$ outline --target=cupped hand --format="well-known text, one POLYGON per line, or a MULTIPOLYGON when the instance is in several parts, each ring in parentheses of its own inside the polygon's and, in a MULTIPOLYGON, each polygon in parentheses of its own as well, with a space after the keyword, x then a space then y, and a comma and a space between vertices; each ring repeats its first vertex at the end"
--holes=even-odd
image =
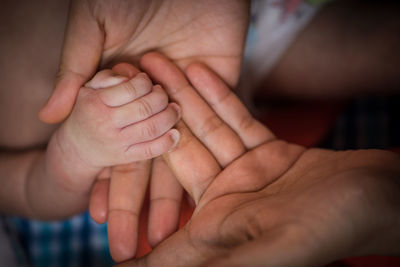
POLYGON ((80 87, 93 76, 98 68, 124 61, 133 63, 139 59, 142 54, 150 50, 156 50, 161 52, 172 59, 174 63, 183 68, 193 61, 200 61, 207 65, 222 77, 228 84, 233 85, 237 82, 249 16, 249 1, 235 0, 223 0, 219 1, 207 0, 203 1, 191 0, 168 0, 164 1, 150 0, 139 0, 135 1, 123 0, 112 1, 98 0, 72 0, 58 76, 54 92, 39 114, 42 120, 49 123, 59 122, 67 117, 71 110, 80 87))
POLYGON ((197 203, 193 216, 185 226, 160 244, 148 255, 138 260, 124 263, 119 266, 196 266, 204 264, 208 266, 321 266, 341 257, 377 253, 398 253, 396 244, 400 238, 395 226, 399 221, 399 189, 400 161, 398 156, 388 152, 376 150, 334 151, 319 149, 307 149, 278 139, 248 113, 246 109, 222 81, 202 64, 191 65, 186 72, 189 82, 176 66, 159 54, 152 53, 145 56, 142 61, 143 69, 162 84, 173 100, 181 106, 184 123, 179 124, 181 139, 177 147, 165 156, 176 177, 197 203))

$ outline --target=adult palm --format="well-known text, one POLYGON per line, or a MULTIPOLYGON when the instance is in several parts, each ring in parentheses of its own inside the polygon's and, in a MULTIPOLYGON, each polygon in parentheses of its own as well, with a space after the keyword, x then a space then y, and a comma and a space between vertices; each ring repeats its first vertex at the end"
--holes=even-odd
POLYGON ((206 0, 201 1, 191 0, 168 0, 164 1, 150 0, 139 0, 135 1, 123 0, 114 1, 98 0, 72 0, 64 44, 58 79, 52 96, 39 114, 42 120, 48 122, 57 122, 63 120, 70 112, 74 103, 78 90, 94 73, 99 66, 103 66, 123 61, 134 62, 145 52, 151 50, 157 50, 172 59, 174 63, 183 68, 193 61, 200 61, 207 65, 217 73, 230 85, 234 85, 237 81, 249 15, 249 1, 233 0, 224 0, 220 1, 206 0))
POLYGON ((163 84, 173 99, 181 105, 183 119, 188 126, 181 123, 178 127, 182 135, 180 145, 166 156, 167 161, 181 183, 198 204, 193 215, 187 225, 164 241, 147 256, 134 262, 127 262, 120 266, 195 266, 207 263, 212 266, 319 266, 345 256, 373 253, 398 253, 396 243, 400 238, 395 226, 399 221, 400 188, 398 179, 400 172, 399 158, 392 153, 375 150, 343 151, 339 152, 320 149, 308 149, 279 140, 263 126, 253 119, 242 104, 220 80, 202 65, 191 65, 186 72, 192 84, 206 101, 208 105, 197 94, 179 70, 159 54, 150 54, 145 56, 142 62, 144 69, 163 84))

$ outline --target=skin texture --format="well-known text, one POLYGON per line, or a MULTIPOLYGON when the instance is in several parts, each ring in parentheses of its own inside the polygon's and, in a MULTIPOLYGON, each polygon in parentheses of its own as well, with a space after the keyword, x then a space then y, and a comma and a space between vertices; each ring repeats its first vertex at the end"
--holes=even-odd
MULTIPOLYGON (((234 86, 237 82, 249 16, 249 1, 236 0, 208 1, 185 0, 151 1, 146 0, 130 1, 125 0, 113 1, 81 1, 77 0, 71 2, 70 11, 59 70, 55 88, 51 97, 39 113, 40 120, 50 123, 59 122, 66 118, 71 111, 77 97, 79 88, 92 77, 98 67, 112 66, 116 62, 127 61, 133 63, 137 62, 141 55, 150 50, 157 50, 166 55, 182 68, 195 61, 203 62, 219 74, 229 85, 234 86)), ((182 190, 171 174, 165 183, 170 185, 155 191, 154 195, 167 201, 159 201, 164 213, 171 212, 172 217, 177 217, 180 198, 174 194, 182 190)), ((108 201, 93 196, 94 202, 102 205, 91 205, 91 210, 94 218, 103 223, 108 210, 103 205, 108 201)), ((176 228, 176 218, 167 227, 149 238, 154 245, 176 228)), ((125 260, 135 255, 135 247, 128 244, 126 248, 121 249, 121 255, 112 252, 113 258, 117 260, 125 260)), ((104 183, 96 187, 95 192, 107 192, 108 185, 104 183)), ((140 169, 152 166, 143 161, 141 166, 136 166, 140 169)), ((151 173, 149 169, 142 173, 151 173)), ((143 181, 148 177, 138 179, 143 181)), ((126 215, 131 218, 131 213, 126 215)), ((135 223, 136 219, 131 221, 135 223)))
POLYGON ((131 79, 123 76, 114 75, 111 70, 105 70, 99 73, 80 90, 79 98, 71 115, 52 136, 46 150, 35 150, 23 153, 1 153, 2 161, 1 167, 4 186, 1 190, 3 200, 1 206, 3 212, 42 219, 59 219, 81 212, 87 207, 92 186, 98 175, 103 168, 116 164, 124 164, 157 156, 171 149, 179 138, 177 130, 171 128, 179 119, 179 107, 173 103, 168 104, 168 97, 160 86, 154 86, 145 74, 140 73, 132 66, 128 65, 136 71, 131 79), (126 114, 136 110, 135 116, 126 116, 126 114), (116 101, 122 98, 123 102, 116 101), (127 93, 131 98, 126 97, 127 93))
POLYGON ((119 266, 195 266, 206 264, 212 266, 291 266, 321 266, 341 257, 376 253, 399 254, 397 243, 400 238, 398 232, 400 199, 398 195, 400 170, 399 157, 392 153, 378 150, 336 151, 317 149, 308 149, 276 139, 273 134, 251 117, 244 107, 223 82, 203 65, 193 64, 185 71, 191 85, 175 65, 159 54, 151 53, 142 58, 142 68, 166 89, 171 98, 181 106, 183 122, 177 126, 181 134, 180 144, 164 157, 178 179, 197 204, 194 214, 186 226, 162 242, 146 257, 119 266), (207 101, 202 113, 197 113, 195 118, 187 111, 195 103, 204 103, 198 93, 207 101), (233 145, 238 147, 236 155, 230 151, 225 155, 214 152, 233 145), (200 128, 190 125, 190 119, 195 119, 200 128), (227 140, 228 144, 211 140, 227 140), (215 114, 211 121, 208 114, 215 114))
MULTIPOLYGON (((183 189, 161 157, 159 157, 153 160, 153 165, 151 160, 137 161, 104 169, 98 178, 98 181, 94 184, 90 200, 89 210, 92 218, 99 223, 108 223, 108 234, 110 251, 113 258, 117 262, 133 258, 136 253, 138 234, 139 213, 140 214, 146 191, 150 185, 150 208, 149 223, 148 227, 149 231, 149 242, 154 246, 160 242, 173 232, 177 230, 182 193, 183 189)), ((123 63, 113 67, 112 71, 124 77, 134 77, 139 72, 138 69, 129 64, 123 63)), ((129 119, 135 116, 135 110, 129 109, 129 119)), ((120 99, 125 100, 127 96, 123 95, 120 99)), ((162 124, 167 122, 163 121, 158 127, 162 124)), ((124 88, 122 85, 117 88, 124 88)), ((150 107, 150 104, 143 106, 150 107)), ((138 112, 139 115, 144 112, 138 112)))
MULTIPOLYGON (((18 8, 10 9, 17 1, 7 1, 3 3, 1 11, 3 22, 1 28, 4 35, 1 43, 2 59, 1 64, 2 89, 0 89, 2 102, 0 119, 7 127, 1 131, 0 138, 1 146, 13 151, 1 151, 1 167, 2 177, 11 178, 2 180, 1 196, 3 196, 1 203, 3 211, 49 219, 49 215, 37 213, 38 210, 42 212, 49 211, 49 202, 44 202, 37 205, 40 209, 31 209, 27 204, 33 202, 37 195, 33 193, 27 199, 24 188, 29 188, 28 192, 43 192, 48 184, 35 179, 26 179, 28 171, 35 172, 39 169, 34 167, 40 160, 41 150, 26 150, 43 146, 47 143, 54 128, 40 123, 34 115, 51 90, 53 77, 57 68, 59 51, 61 47, 62 35, 64 31, 66 3, 41 0, 39 5, 38 2, 20 5, 24 1, 18 1, 18 8), (30 22, 29 32, 26 31, 26 21, 30 22), (25 43, 30 43, 28 48, 25 43)), ((52 209, 51 218, 63 218, 69 214, 74 214, 86 208, 88 197, 88 187, 81 187, 79 194, 72 192, 74 203, 69 203, 70 196, 59 203, 66 206, 56 205, 58 209, 52 209)), ((289 64, 284 64, 282 68, 278 79, 274 80, 274 86, 279 81, 291 81, 284 70, 289 64)), ((168 205, 173 210, 176 205, 176 197, 180 193, 173 193, 168 205)), ((218 49, 224 53, 227 46, 241 44, 241 42, 232 42, 222 46, 218 49)), ((313 43, 311 38, 306 38, 303 47, 308 47, 313 43)), ((226 27, 214 36, 221 36, 227 32, 226 27)), ((58 191, 50 191, 52 196, 61 197, 58 191)), ((106 214, 103 209, 99 219, 105 220, 106 214)), ((200 43, 196 41, 188 45, 189 49, 200 43)), ((324 76, 321 88, 326 87, 327 80, 324 76)), ((85 36, 81 40, 90 41, 85 31, 85 36)), ((155 244, 163 238, 153 238, 155 244)), ((172 230, 160 229, 161 234, 172 230)), ((208 57, 198 56, 200 61, 204 60, 208 57)), ((365 77, 373 77, 369 75, 361 75, 363 82, 365 77)), ((296 82, 292 89, 296 89, 300 83, 296 82)), ((175 62, 182 63, 171 54, 175 62)), ((100 190, 106 190, 107 186, 100 186, 100 190)), ((313 31, 317 36, 321 36, 319 31, 313 31)), ((305 55, 300 48, 298 55, 305 55)), ((100 202, 107 202, 107 198, 102 198, 100 202)), ((292 94, 298 96, 295 90, 291 90, 292 94)), ((176 184, 176 179, 168 179, 176 184)), ((38 200, 45 195, 40 193, 38 200)), ((155 202, 162 203, 158 197, 155 202)), ((155 43, 156 49, 162 49, 155 43)), ((193 48, 193 53, 200 50, 193 48)), ((162 192, 154 195, 163 196, 162 192)), ((395 37, 396 35, 388 34, 388 36, 395 37)), ((312 74, 315 68, 310 68, 312 74)), ((101 181, 106 185, 108 181, 101 181)), ((121 59, 126 57, 121 54, 121 59)), ((161 27, 153 27, 157 30, 161 27)), ((144 48, 148 42, 144 42, 144 48)), ((170 51, 183 49, 171 49, 170 51)), ((390 54, 392 60, 394 54, 390 54)), ((242 32, 238 30, 235 34, 242 32)), ((337 59, 342 57, 333 57, 337 59)), ((390 68, 394 70, 399 68, 390 68)))
MULTIPOLYGON (((91 200, 90 211, 94 219, 101 223, 108 222, 108 233, 111 253, 116 261, 132 258, 136 250, 138 218, 149 181, 151 160, 142 160, 155 157, 171 149, 177 142, 179 138, 179 131, 170 128, 179 120, 180 108, 175 103, 168 103, 168 97, 159 85, 153 85, 145 74, 140 72, 130 64, 123 63, 116 65, 112 70, 102 70, 80 90, 77 102, 72 113, 60 129, 74 138, 65 138, 60 143, 68 147, 73 147, 78 153, 77 158, 86 159, 89 166, 105 167, 112 165, 117 165, 104 170, 99 176, 99 182, 94 186, 91 200), (106 197, 96 199, 96 193, 106 197)), ((175 182, 176 187, 181 190, 179 185, 175 182)), ((164 191, 169 188, 161 187, 164 191)))
POLYGON ((59 137, 59 142, 62 149, 76 151, 76 156, 92 167, 102 168, 113 165, 122 164, 155 157, 169 150, 179 138, 179 133, 175 130, 170 130, 179 118, 179 107, 173 103, 168 104, 168 97, 159 85, 153 86, 146 74, 140 73, 128 80, 122 76, 115 76, 111 70, 103 70, 96 74, 93 79, 80 89, 77 101, 71 114, 56 133, 59 137))
POLYGON ((52 96, 39 114, 41 120, 50 123, 58 122, 64 119, 70 113, 79 89, 95 72, 98 67, 123 61, 136 62, 144 52, 151 50, 158 50, 170 58, 183 69, 191 62, 198 61, 203 62, 219 74, 231 86, 235 85, 238 78, 245 36, 247 30, 249 1, 233 0, 213 1, 177 0, 159 1, 155 0, 151 1, 146 0, 132 1, 122 0, 116 1, 94 0, 80 1, 71 1, 71 5, 57 82, 52 96))

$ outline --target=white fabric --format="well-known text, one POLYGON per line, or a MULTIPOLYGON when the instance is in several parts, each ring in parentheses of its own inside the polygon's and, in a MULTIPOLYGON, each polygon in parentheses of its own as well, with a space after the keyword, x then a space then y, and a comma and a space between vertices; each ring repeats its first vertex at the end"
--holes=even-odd
POLYGON ((307 25, 317 11, 319 7, 305 3, 302 3, 292 14, 286 13, 285 6, 286 1, 282 0, 253 0, 251 10, 253 22, 250 27, 245 52, 241 75, 241 79, 238 90, 240 97, 244 100, 246 104, 250 103, 252 91, 271 70, 296 37, 299 32, 307 25))

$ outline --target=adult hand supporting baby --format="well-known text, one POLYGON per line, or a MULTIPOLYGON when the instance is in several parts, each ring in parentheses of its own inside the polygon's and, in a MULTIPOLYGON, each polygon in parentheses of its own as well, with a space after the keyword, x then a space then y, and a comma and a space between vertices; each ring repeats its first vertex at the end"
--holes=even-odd
POLYGON ((70 112, 75 101, 78 90, 85 82, 89 80, 100 66, 112 65, 119 62, 130 62, 137 61, 144 52, 151 50, 157 50, 172 59, 174 63, 183 68, 193 61, 203 62, 216 72, 231 86, 235 85, 238 78, 249 14, 249 1, 235 0, 223 0, 219 1, 209 0, 200 1, 194 0, 168 0, 164 1, 148 0, 119 0, 115 1, 93 0, 88 1, 72 0, 58 76, 54 92, 40 112, 39 117, 45 122, 52 123, 59 122, 66 118, 70 112))
MULTIPOLYGON (((157 50, 163 53, 173 60, 176 64, 183 68, 193 61, 203 62, 215 71, 228 83, 233 86, 237 82, 249 16, 249 1, 235 0, 212 1, 178 0, 154 1, 142 0, 130 1, 126 0, 108 1, 97 0, 89 1, 72 0, 58 77, 55 88, 52 95, 39 114, 40 119, 49 123, 53 123, 61 121, 67 117, 73 106, 79 89, 94 73, 100 67, 110 66, 121 61, 135 62, 144 53, 149 50, 157 50)), ((108 181, 104 181, 96 184, 94 188, 94 201, 99 209, 93 208, 93 214, 101 215, 101 210, 105 211, 102 216, 97 216, 97 221, 104 222, 107 212, 107 205, 108 181)), ((112 253, 117 260, 123 260, 134 255, 135 251, 133 243, 126 241, 122 247, 118 249, 120 253, 112 253)), ((167 234, 174 230, 176 224, 173 219, 169 224, 163 226, 157 237, 156 231, 149 237, 153 244, 157 244, 167 234)), ((164 187, 154 193, 155 198, 167 199, 164 193, 168 188, 164 187)), ((147 162, 142 162, 143 166, 136 166, 136 171, 147 165, 147 171, 141 171, 141 175, 148 175, 150 166, 147 162)), ((165 166, 162 160, 157 160, 154 166, 162 166, 154 169, 153 173, 165 166)), ((173 192, 178 193, 181 189, 177 186, 171 186, 173 192)), ((150 228, 159 229, 159 225, 150 223, 150 228)), ((158 176, 154 174, 151 181, 155 181, 158 176)), ((115 169, 126 173, 125 168, 115 169)), ((160 201, 159 206, 165 205, 165 201, 160 201)), ((179 206, 179 202, 168 207, 179 206)), ((113 240, 110 247, 115 247, 113 240)), ((139 179, 147 182, 147 178, 139 179)), ((133 175, 124 174, 125 177, 133 175)))
POLYGON ((342 151, 338 152, 320 149, 308 149, 279 140, 263 126, 251 117, 246 109, 222 81, 205 67, 197 64, 189 66, 186 72, 190 84, 177 67, 159 54, 152 53, 145 56, 142 61, 143 69, 162 84, 173 100, 181 106, 184 123, 180 123, 178 128, 181 134, 180 144, 165 156, 168 163, 181 183, 197 203, 193 216, 186 226, 161 243, 148 255, 138 260, 124 263, 119 266, 196 266, 204 264, 208 266, 320 266, 342 257, 371 254, 400 254, 398 244, 400 237, 398 230, 400 200, 399 189, 400 161, 398 156, 389 152, 374 150, 342 151), (208 102, 207 106, 198 93, 208 102))

